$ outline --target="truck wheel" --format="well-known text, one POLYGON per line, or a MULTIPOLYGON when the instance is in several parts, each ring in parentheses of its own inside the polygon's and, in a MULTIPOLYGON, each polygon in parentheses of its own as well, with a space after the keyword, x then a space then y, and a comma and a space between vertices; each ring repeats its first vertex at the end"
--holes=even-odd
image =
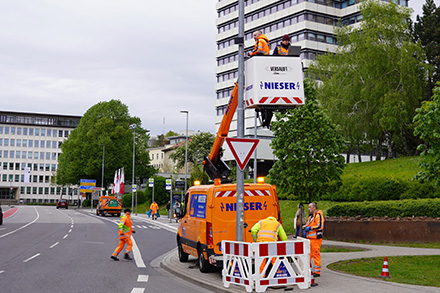
POLYGON ((178 251, 179 261, 182 262, 187 262, 188 260, 188 258, 189 254, 185 253, 183 250, 183 248, 181 244, 180 240, 178 240, 178 251))
POLYGON ((198 260, 199 268, 200 272, 205 273, 207 273, 211 271, 212 269, 212 267, 207 260, 205 260, 203 253, 203 249, 201 248, 199 248, 199 255, 198 260))

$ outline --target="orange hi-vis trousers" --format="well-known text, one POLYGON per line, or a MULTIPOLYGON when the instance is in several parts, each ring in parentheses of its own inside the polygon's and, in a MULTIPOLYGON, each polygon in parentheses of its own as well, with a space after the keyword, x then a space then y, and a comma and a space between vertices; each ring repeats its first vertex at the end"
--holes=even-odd
POLYGON ((321 270, 321 259, 320 250, 322 243, 322 239, 310 239, 309 238, 311 247, 310 260, 311 265, 312 263, 312 257, 313 259, 313 263, 311 271, 313 273, 320 274, 321 270))
POLYGON ((126 251, 126 253, 129 253, 132 249, 133 244, 131 238, 132 237, 120 237, 119 239, 119 243, 117 247, 112 255, 116 257, 117 257, 120 252, 121 252, 125 245, 126 244, 127 244, 126 251))

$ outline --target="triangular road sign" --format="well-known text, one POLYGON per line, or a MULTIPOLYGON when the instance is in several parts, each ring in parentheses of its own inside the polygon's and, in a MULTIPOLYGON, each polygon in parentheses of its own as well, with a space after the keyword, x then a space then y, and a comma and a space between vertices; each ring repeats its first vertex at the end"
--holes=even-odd
POLYGON ((257 139, 252 139, 230 138, 226 138, 226 141, 229 146, 231 151, 233 154, 240 169, 243 170, 246 166, 251 156, 259 142, 259 140, 257 139))

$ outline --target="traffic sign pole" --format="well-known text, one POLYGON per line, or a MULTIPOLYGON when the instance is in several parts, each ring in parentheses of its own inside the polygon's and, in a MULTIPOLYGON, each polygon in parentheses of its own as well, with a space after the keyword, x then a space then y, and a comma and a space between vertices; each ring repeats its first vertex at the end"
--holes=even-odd
POLYGON ((169 220, 171 224, 172 221, 172 214, 174 214, 170 211, 172 211, 172 200, 173 202, 172 195, 172 179, 166 179, 166 189, 169 190, 170 190, 170 208, 168 212, 169 220))

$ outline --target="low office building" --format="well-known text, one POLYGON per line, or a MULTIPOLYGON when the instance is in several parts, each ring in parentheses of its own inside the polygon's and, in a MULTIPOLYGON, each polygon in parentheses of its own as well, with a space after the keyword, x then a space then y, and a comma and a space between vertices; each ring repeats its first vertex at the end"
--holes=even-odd
POLYGON ((23 202, 44 203, 53 203, 61 197, 68 199, 77 199, 79 195, 78 187, 57 186, 53 183, 58 165, 58 161, 61 151, 61 144, 79 123, 81 116, 74 116, 66 115, 0 111, 0 200, 23 200, 23 202), (30 173, 24 174, 27 169, 30 173))

